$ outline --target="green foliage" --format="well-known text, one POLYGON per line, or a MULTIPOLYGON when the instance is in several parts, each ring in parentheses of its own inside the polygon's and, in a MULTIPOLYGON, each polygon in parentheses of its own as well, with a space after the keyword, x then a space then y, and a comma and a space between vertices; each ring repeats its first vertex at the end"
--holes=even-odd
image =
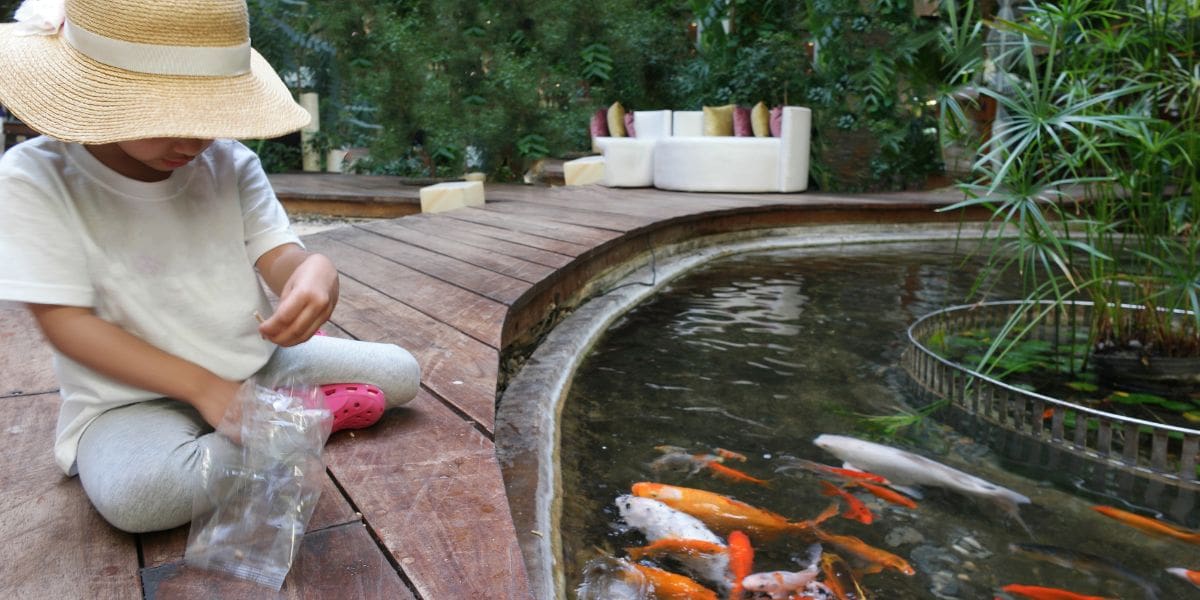
MULTIPOLYGON (((1140 4, 1113 0, 1073 0, 1059 4, 1035 4, 1021 18, 995 19, 991 39, 1006 39, 1004 46, 993 44, 981 92, 997 101, 1003 117, 975 166, 979 179, 965 188, 970 198, 954 207, 982 206, 992 209, 996 226, 988 239, 992 257, 984 279, 1015 269, 1025 284, 1027 304, 1022 311, 1038 320, 1053 310, 1050 306, 1078 298, 1090 299, 1099 307, 1089 329, 1098 350, 1128 349, 1147 356, 1200 356, 1200 234, 1194 224, 1200 216, 1200 185, 1196 159, 1200 154, 1200 80, 1195 66, 1200 55, 1200 7, 1184 0, 1140 4), (1068 190, 1074 195, 1086 194, 1081 207, 1062 204, 1068 190)), ((989 351, 1002 352, 1033 327, 1014 327, 1025 315, 1018 314, 989 351)))

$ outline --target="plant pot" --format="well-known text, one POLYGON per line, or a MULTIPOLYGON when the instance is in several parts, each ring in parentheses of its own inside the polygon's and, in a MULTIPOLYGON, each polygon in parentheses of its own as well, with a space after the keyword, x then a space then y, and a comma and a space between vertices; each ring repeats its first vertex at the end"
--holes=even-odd
POLYGON ((1200 391, 1200 357, 1153 357, 1143 356, 1131 351, 1122 350, 1092 355, 1098 374, 1102 382, 1115 389, 1163 394, 1176 394, 1200 391))

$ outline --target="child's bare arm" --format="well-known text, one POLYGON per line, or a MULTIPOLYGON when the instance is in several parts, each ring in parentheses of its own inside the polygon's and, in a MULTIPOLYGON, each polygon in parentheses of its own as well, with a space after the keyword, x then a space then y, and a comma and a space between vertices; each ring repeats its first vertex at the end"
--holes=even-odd
POLYGON ((256 266, 267 285, 279 296, 280 300, 273 315, 260 324, 259 330, 262 335, 271 341, 282 346, 292 346, 308 340, 330 317, 338 300, 338 274, 330 259, 320 254, 307 252, 295 244, 284 244, 269 251, 257 260, 256 266))
POLYGON ((240 386, 239 382, 226 380, 195 364, 165 352, 118 327, 98 317, 88 308, 66 306, 29 304, 29 308, 47 339, 62 353, 76 362, 123 383, 186 402, 196 408, 207 423, 216 428, 219 424, 229 403, 233 401, 240 386))

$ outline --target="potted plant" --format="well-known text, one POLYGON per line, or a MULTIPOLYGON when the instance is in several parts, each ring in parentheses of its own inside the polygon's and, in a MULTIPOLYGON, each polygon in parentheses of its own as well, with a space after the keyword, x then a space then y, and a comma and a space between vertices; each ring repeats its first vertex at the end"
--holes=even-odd
POLYGON ((1134 3, 1112 0, 1072 0, 1061 3, 1031 3, 1017 18, 993 20, 990 26, 1014 39, 984 66, 993 70, 981 80, 980 93, 995 100, 1000 109, 992 136, 980 149, 981 156, 974 166, 978 179, 964 186, 969 198, 947 210, 983 205, 991 209, 995 226, 985 238, 989 261, 979 288, 1003 272, 1017 272, 1024 286, 1025 301, 983 359, 996 360, 1041 322, 1072 301, 1091 300, 1093 308, 1088 329, 1092 359, 1117 386, 1139 387, 1138 376, 1178 372, 1167 386, 1200 382, 1200 199, 1200 164, 1200 100, 1194 71, 1200 45, 1200 8, 1186 0, 1134 3))

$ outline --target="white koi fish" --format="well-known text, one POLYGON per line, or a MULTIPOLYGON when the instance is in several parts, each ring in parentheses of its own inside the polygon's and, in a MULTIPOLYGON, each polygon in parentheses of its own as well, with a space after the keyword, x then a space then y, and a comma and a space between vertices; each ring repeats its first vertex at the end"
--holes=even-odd
POLYGON ((725 542, 698 519, 686 513, 677 510, 657 500, 629 495, 617 496, 616 503, 621 517, 626 524, 642 533, 651 544, 647 547, 629 550, 637 552, 638 556, 661 551, 669 554, 694 576, 727 591, 730 585, 729 558, 725 542), (694 551, 699 547, 706 547, 712 551, 694 551))
POLYGON ((1028 531, 1028 527, 1019 517, 1019 505, 1032 502, 1029 498, 1019 493, 916 454, 892 447, 846 436, 822 434, 812 442, 853 467, 886 477, 894 485, 922 485, 941 488, 968 496, 993 502, 1028 531))

